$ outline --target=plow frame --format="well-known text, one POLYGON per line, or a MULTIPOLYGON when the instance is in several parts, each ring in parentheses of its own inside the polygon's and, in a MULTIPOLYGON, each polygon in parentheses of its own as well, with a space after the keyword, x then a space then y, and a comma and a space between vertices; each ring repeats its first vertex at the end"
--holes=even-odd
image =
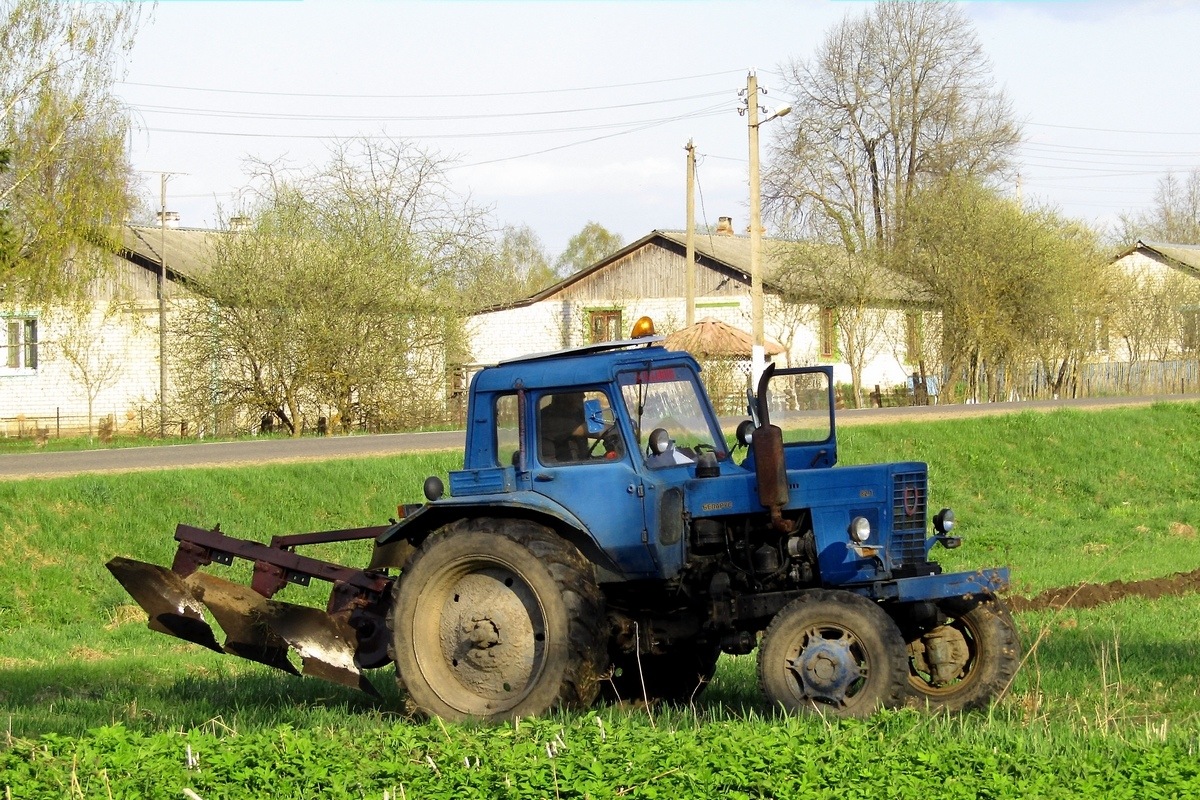
POLYGON ((360 670, 380 667, 390 662, 386 616, 394 579, 381 570, 359 569, 295 553, 297 546, 375 539, 391 526, 378 526, 276 536, 268 544, 226 536, 218 527, 208 530, 180 523, 174 532, 178 546, 170 569, 117 556, 107 566, 148 615, 150 628, 212 649, 253 660, 286 672, 310 675, 378 694, 360 670), (333 584, 326 610, 276 601, 273 596, 289 584, 308 586, 313 578, 333 584), (254 563, 250 587, 199 571, 210 564, 232 565, 236 558, 254 563), (224 645, 218 644, 213 628, 205 618, 206 610, 226 633, 224 645), (297 670, 287 656, 289 649, 299 652, 303 669, 297 670))

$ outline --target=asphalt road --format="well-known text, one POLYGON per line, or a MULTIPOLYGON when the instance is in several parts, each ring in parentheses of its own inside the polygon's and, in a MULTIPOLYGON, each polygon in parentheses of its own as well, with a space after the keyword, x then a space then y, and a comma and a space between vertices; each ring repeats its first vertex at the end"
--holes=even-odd
MULTIPOLYGON (((12 454, 0 455, 0 480, 60 476, 91 472, 133 471, 379 456, 437 450, 462 450, 465 440, 463 431, 257 440, 216 443, 201 443, 83 451, 12 454)), ((1062 408, 1085 410, 1148 405, 1158 402, 1200 402, 1200 394, 1125 398, 1107 398, 926 406, 879 409, 854 409, 838 412, 838 425, 847 425, 960 418, 1031 411, 1049 411, 1062 408)), ((738 421, 731 419, 730 428, 738 421)))

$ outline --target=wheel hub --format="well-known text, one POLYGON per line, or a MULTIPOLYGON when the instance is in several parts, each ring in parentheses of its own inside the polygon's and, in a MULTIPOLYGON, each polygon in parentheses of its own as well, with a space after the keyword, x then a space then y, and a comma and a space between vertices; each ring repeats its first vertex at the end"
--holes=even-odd
POLYGON ((970 649, 962 632, 952 625, 943 625, 924 635, 920 640, 923 647, 922 660, 934 686, 942 686, 962 677, 970 657, 970 649))
POLYGON ((499 632, 495 622, 490 619, 485 618, 465 621, 462 626, 467 638, 476 650, 486 650, 501 643, 499 632))
POLYGON ((543 666, 544 619, 538 602, 527 584, 511 571, 495 565, 481 565, 483 569, 464 570, 443 585, 442 599, 435 611, 439 613, 438 643, 441 656, 440 663, 428 662, 431 684, 447 703, 470 713, 501 707, 516 700, 527 690, 543 666), (449 680, 437 679, 439 673, 449 680))
POLYGON ((852 687, 866 675, 852 648, 853 640, 848 637, 837 639, 827 639, 814 632, 808 638, 808 643, 789 666, 798 679, 803 694, 810 699, 844 706, 848 698, 848 694, 852 687))

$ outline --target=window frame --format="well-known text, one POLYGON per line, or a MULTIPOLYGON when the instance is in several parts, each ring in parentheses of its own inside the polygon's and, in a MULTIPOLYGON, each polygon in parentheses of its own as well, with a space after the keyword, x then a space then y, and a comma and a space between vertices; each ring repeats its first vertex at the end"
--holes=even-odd
POLYGON ((26 374, 36 372, 39 366, 39 318, 35 315, 7 315, 0 318, 3 322, 3 331, 0 345, 4 350, 4 356, 0 361, 0 372, 10 374, 26 374))

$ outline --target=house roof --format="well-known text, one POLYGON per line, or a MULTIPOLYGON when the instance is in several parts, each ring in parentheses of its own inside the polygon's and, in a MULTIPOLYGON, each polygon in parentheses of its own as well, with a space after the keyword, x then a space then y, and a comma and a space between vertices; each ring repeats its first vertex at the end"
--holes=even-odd
MULTIPOLYGON (((744 331, 710 317, 706 317, 692 325, 668 335, 663 344, 669 349, 686 351, 697 357, 751 358, 752 352, 753 338, 744 331)), ((764 343, 764 348, 767 355, 776 355, 784 352, 784 347, 768 339, 764 343)))
POLYGON ((179 281, 193 282, 204 277, 210 269, 214 243, 220 237, 229 235, 229 231, 191 228, 162 228, 151 226, 128 225, 123 229, 122 250, 121 255, 145 268, 156 272, 162 267, 164 254, 168 278, 179 281))
POLYGON ((1170 262, 1175 266, 1200 278, 1200 245, 1190 244, 1160 242, 1138 239, 1133 246, 1119 254, 1115 260, 1119 260, 1140 250, 1149 251, 1170 262))
MULTIPOLYGON (((549 298, 655 241, 672 249, 686 248, 686 232, 656 229, 605 258, 571 275, 527 298, 498 305, 484 310, 489 311, 528 306, 549 298)), ((694 241, 698 263, 721 271, 734 273, 746 283, 750 284, 750 236, 706 233, 696 235, 694 241)), ((764 292, 781 295, 783 289, 773 278, 797 253, 820 246, 785 239, 763 238, 761 254, 764 292)), ((929 301, 928 291, 911 279, 881 267, 875 269, 871 282, 873 297, 879 301, 896 303, 929 301)))
MULTIPOLYGON (((686 238, 683 232, 654 230, 596 263, 584 268, 531 296, 520 300, 503 303, 483 310, 490 311, 528 306, 554 296, 576 283, 600 271, 657 239, 675 246, 686 247, 686 238)), ((720 269, 733 271, 748 283, 750 279, 749 270, 749 238, 714 234, 696 237, 695 244, 698 262, 720 269)), ((766 243, 773 240, 764 240, 764 272, 767 271, 768 260, 766 243)), ((764 280, 764 290, 777 292, 778 288, 764 280)))

